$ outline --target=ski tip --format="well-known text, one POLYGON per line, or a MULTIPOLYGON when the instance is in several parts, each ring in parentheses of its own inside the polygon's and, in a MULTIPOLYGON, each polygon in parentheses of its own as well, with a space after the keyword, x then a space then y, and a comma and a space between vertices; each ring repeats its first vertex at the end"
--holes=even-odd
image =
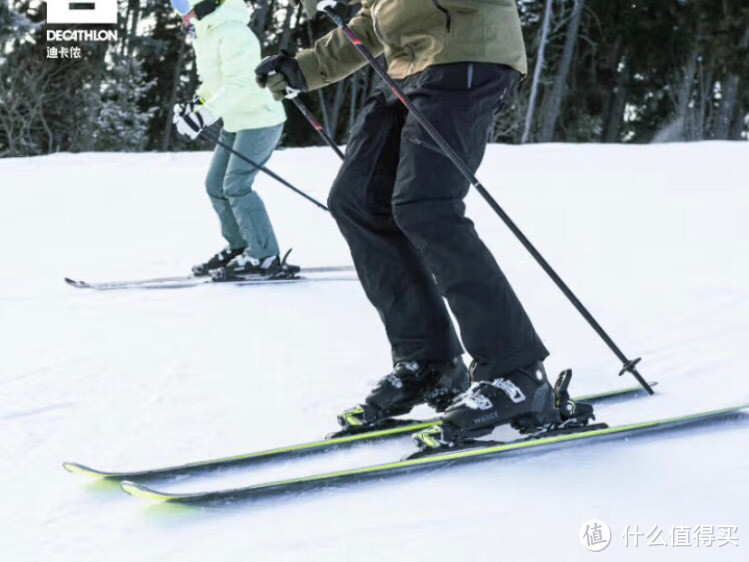
POLYGON ((175 495, 158 492, 140 484, 130 481, 122 481, 120 484, 122 490, 132 496, 157 501, 167 501, 175 498, 175 495))
POLYGON ((63 462, 62 465, 64 469, 71 473, 75 474, 79 474, 91 477, 101 478, 106 476, 106 474, 81 464, 73 462, 63 462))

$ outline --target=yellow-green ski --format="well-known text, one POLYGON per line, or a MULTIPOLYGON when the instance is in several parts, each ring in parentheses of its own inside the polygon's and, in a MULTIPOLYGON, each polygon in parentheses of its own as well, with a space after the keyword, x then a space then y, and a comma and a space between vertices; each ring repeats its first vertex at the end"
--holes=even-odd
MULTIPOLYGON (((69 472, 93 478, 116 480, 135 480, 176 475, 183 473, 213 470, 217 468, 240 464, 244 465, 261 462, 282 457, 298 456, 310 453, 327 451, 363 442, 409 435, 440 423, 438 418, 426 420, 388 420, 388 426, 374 430, 367 431, 265 450, 166 467, 133 471, 103 471, 75 462, 63 462, 63 467, 69 472)), ((640 385, 621 389, 592 394, 575 398, 576 401, 596 404, 612 399, 628 397, 645 396, 645 392, 640 385)), ((650 382, 650 386, 656 386, 656 382, 650 382)))
POLYGON ((529 439, 522 439, 506 443, 488 442, 474 448, 439 453, 429 456, 302 477, 263 483, 239 488, 193 493, 172 493, 155 490, 142 485, 127 481, 121 483, 122 490, 132 495, 152 500, 183 503, 219 502, 243 498, 252 498, 287 492, 296 492, 306 489, 322 488, 328 485, 362 480, 373 477, 383 477, 435 466, 484 458, 495 455, 585 441, 599 440, 608 437, 627 437, 637 434, 726 419, 749 407, 749 403, 731 407, 679 416, 575 433, 529 439))

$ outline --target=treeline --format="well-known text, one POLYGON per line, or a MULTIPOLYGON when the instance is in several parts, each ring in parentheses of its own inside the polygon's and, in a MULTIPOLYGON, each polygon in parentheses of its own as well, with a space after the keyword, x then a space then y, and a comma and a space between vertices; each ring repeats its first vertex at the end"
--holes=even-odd
MULTIPOLYGON (((749 4, 744 0, 518 0, 529 58, 529 74, 496 122, 494 138, 502 142, 653 142, 712 139, 746 139, 749 128, 749 4)), ((119 0, 118 41, 82 44, 82 58, 48 58, 50 47, 64 44, 46 42, 46 4, 37 0, 7 0, 0 5, 0 156, 22 156, 64 151, 100 151, 183 150, 206 148, 176 136, 171 124, 171 109, 175 102, 191 98, 198 82, 193 53, 168 0, 119 0)), ((252 0, 251 26, 268 54, 284 49, 292 52, 305 47, 332 27, 323 16, 309 21, 294 0, 252 0)), ((348 80, 302 97, 336 139, 343 143, 362 103, 379 81, 366 67, 348 80)), ((319 144, 319 140, 291 104, 287 106, 289 121, 283 142, 287 147, 319 144)))

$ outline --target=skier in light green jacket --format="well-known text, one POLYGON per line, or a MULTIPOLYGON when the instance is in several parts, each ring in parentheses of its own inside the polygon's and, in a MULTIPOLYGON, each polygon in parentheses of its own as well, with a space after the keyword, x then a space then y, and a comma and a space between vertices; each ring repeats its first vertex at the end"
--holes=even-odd
MULTIPOLYGON (((259 40, 248 27, 249 13, 243 0, 170 0, 182 17, 184 26, 193 38, 197 68, 202 83, 192 101, 175 106, 173 120, 178 132, 195 139, 203 129, 221 118, 224 122, 219 140, 256 163, 263 164, 269 159, 280 139, 286 117, 282 104, 274 100, 271 94, 256 85, 252 71, 261 59, 259 40)), ((290 267, 279 260, 279 248, 265 205, 252 186, 258 170, 218 145, 215 150, 205 182, 208 194, 220 220, 222 233, 229 245, 205 262, 193 267, 194 275, 206 275, 215 270, 221 270, 222 278, 249 273, 276 274, 290 267)))

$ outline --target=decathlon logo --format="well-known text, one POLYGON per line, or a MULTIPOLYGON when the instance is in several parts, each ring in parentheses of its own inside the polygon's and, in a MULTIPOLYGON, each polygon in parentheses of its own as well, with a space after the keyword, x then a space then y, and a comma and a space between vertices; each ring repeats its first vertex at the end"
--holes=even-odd
MULTIPOLYGON (((118 18, 118 0, 44 0, 47 4, 47 24, 117 24, 118 18)), ((73 43, 80 42, 93 42, 118 41, 118 29, 107 28, 65 29, 47 27, 46 32, 47 43, 67 43, 59 46, 55 44, 46 46, 48 59, 83 59, 83 47, 73 43)))
POLYGON ((47 24, 117 24, 118 9, 117 0, 45 0, 47 4, 47 24))

